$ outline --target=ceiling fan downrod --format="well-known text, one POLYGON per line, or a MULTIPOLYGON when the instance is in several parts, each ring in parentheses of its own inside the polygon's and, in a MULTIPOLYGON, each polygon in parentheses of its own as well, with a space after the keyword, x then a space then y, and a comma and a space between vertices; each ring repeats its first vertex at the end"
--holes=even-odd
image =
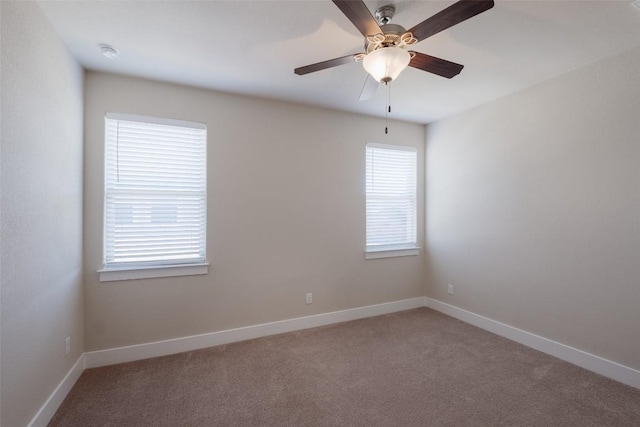
POLYGON ((375 13, 375 17, 380 25, 386 25, 390 23, 395 13, 395 7, 392 5, 385 5, 377 9, 375 13))

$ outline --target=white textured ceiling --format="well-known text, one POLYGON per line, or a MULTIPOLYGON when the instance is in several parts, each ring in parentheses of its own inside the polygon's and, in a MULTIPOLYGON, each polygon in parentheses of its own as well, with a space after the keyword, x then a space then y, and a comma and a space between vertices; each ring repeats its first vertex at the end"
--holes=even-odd
MULTIPOLYGON (((384 115, 385 91, 381 88, 373 99, 361 103, 358 99, 366 74, 360 63, 353 63, 303 76, 294 75, 293 68, 362 51, 364 38, 330 0, 292 1, 43 1, 38 2, 72 53, 85 68, 150 78, 225 91, 304 103, 374 115, 384 115), (122 52, 115 61, 100 55, 99 43, 111 44, 122 52)), ((409 67, 392 84, 393 118, 428 123, 565 73, 611 55, 640 45, 640 11, 627 0, 589 1, 497 1, 494 8, 419 43, 414 50, 463 64, 463 72, 450 80, 409 67)), ((371 12, 383 4, 395 4, 397 11, 393 23, 409 28, 454 3, 450 1, 365 0, 371 12)))

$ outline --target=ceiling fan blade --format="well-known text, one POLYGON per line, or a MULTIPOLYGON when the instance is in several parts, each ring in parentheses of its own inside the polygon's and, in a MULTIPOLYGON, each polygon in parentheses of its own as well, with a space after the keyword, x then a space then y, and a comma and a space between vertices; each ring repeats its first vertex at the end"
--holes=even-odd
POLYGON ((359 101, 365 101, 371 99, 375 95, 378 88, 379 84, 368 72, 367 77, 364 83, 359 99, 359 101))
POLYGON ((409 30, 418 41, 423 40, 442 31, 468 19, 487 10, 491 9, 494 5, 494 0, 461 0, 456 3, 418 24, 409 30))
POLYGON ((464 67, 463 65, 455 63, 439 58, 417 52, 412 52, 416 55, 410 60, 409 66, 441 76, 449 79, 459 74, 464 67))
POLYGON ((382 32, 377 22, 367 7, 362 0, 332 0, 333 2, 364 36, 374 35, 382 32))
POLYGON ((298 75, 302 75, 345 64, 355 62, 355 54, 345 56, 325 61, 305 66, 296 68, 293 72, 298 75))

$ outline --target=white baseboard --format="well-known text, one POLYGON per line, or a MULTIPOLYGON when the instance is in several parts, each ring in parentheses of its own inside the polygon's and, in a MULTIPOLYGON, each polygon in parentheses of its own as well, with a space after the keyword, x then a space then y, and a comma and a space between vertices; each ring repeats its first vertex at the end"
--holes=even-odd
POLYGON ((79 378, 85 368, 85 355, 82 354, 50 396, 37 413, 27 427, 46 427, 53 417, 73 386, 79 378))
POLYGON ((91 368, 168 355, 256 338, 353 320, 417 308, 424 306, 424 297, 403 300, 309 316, 255 325, 216 332, 161 341, 85 353, 85 368, 91 368))
POLYGON ((425 306, 491 332, 633 387, 640 388, 640 371, 508 325, 428 297, 420 297, 410 299, 309 316, 210 333, 124 347, 83 353, 51 395, 33 418, 27 427, 45 427, 50 421, 71 389, 85 369, 168 355, 256 338, 396 312, 425 306))
POLYGON ((640 371, 566 345, 511 326, 474 313, 425 296, 425 306, 506 338, 586 369, 630 386, 640 389, 640 371))

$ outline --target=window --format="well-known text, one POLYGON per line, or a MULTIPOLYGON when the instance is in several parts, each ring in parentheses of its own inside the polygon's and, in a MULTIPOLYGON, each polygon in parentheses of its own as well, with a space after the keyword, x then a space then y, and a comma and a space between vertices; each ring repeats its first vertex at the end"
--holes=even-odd
POLYGON ((157 277, 206 273, 206 128, 205 124, 163 119, 115 114, 107 114, 105 120, 104 269, 100 271, 100 280, 105 281, 149 277, 157 277))
POLYGON ((417 165, 417 149, 409 147, 368 143, 366 149, 366 259, 396 256, 417 255, 418 251, 416 235, 417 215, 416 183, 417 165))

